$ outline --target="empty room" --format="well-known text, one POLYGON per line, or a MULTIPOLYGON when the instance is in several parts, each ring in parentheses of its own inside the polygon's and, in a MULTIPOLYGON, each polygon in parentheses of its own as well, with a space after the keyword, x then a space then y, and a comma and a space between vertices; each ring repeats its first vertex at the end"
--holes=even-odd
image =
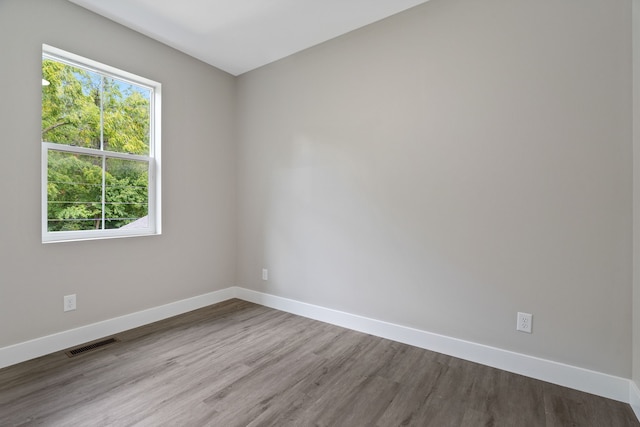
POLYGON ((640 0, 233 0, 152 1, 148 0, 0 0, 0 178, 0 426, 640 426, 640 0))

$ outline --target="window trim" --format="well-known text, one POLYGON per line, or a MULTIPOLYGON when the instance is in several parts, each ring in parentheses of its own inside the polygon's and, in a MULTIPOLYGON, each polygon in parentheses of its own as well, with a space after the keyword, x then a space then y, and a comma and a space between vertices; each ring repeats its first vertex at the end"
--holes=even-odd
POLYGON ((41 195, 42 243, 77 241, 155 235, 161 235, 161 163, 160 159, 161 137, 161 84, 157 82, 75 54, 48 45, 42 44, 42 58, 48 58, 72 66, 85 69, 108 77, 118 79, 134 85, 150 89, 149 155, 141 155, 115 152, 104 150, 41 141, 41 195), (55 151, 83 154, 107 158, 114 158, 149 162, 148 203, 148 228, 134 229, 111 229, 62 231, 48 232, 48 152, 55 151))

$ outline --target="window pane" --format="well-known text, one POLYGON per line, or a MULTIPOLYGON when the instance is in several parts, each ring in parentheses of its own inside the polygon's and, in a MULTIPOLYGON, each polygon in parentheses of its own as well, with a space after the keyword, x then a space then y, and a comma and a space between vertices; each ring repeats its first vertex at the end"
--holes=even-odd
POLYGON ((89 71, 48 59, 43 59, 42 66, 43 79, 49 84, 42 86, 42 141, 100 149, 100 75, 89 71))
POLYGON ((104 133, 104 150, 134 154, 149 155, 150 104, 150 90, 112 78, 105 78, 103 87, 104 133))
POLYGON ((109 229, 120 228, 144 228, 148 227, 147 217, 148 213, 148 175, 149 163, 144 161, 138 161, 108 158, 106 162, 105 213, 105 228, 109 229))
POLYGON ((101 202, 102 188, 102 161, 101 157, 53 151, 48 151, 48 177, 47 190, 48 200, 47 207, 48 231, 92 230, 101 228, 102 216, 102 206, 101 202))
POLYGON ((49 84, 42 87, 42 141, 99 149, 103 140, 103 150, 134 154, 149 155, 150 131, 150 106, 151 90, 122 80, 103 76, 97 73, 45 58, 42 63, 43 78, 49 84))

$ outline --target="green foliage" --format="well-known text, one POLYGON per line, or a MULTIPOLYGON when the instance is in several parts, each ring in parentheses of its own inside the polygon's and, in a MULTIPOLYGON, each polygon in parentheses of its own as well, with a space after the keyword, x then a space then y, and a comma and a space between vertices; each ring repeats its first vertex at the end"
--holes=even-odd
POLYGON ((62 152, 50 151, 48 157, 48 205, 49 231, 87 230, 96 228, 97 221, 101 221, 102 212, 101 203, 102 170, 100 158, 93 156, 83 156, 62 152))
MULTIPOLYGON (((43 59, 42 68, 43 76, 50 84, 42 89, 42 139, 47 142, 91 148, 124 153, 149 155, 150 102, 145 89, 135 87, 111 78, 104 78, 95 73, 48 59, 43 59)), ((106 228, 119 228, 148 214, 148 162, 108 158, 104 170, 102 157, 55 151, 48 151, 48 231, 56 231, 102 229, 103 208, 106 228)))
POLYGON ((43 77, 50 82, 49 86, 43 86, 42 103, 42 140, 46 141, 92 148, 100 148, 100 108, 95 99, 84 91, 91 88, 93 83, 87 71, 50 60, 43 60, 43 77))

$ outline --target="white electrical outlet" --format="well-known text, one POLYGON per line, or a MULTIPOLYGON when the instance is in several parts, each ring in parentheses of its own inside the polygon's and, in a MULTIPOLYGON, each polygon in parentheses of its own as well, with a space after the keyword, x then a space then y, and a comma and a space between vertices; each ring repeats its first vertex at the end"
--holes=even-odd
POLYGON ((264 268, 262 270, 262 280, 263 280, 267 281, 268 279, 268 269, 264 268))
POLYGON ((517 325, 516 330, 527 333, 532 333, 532 314, 528 313, 518 312, 517 315, 517 325))
POLYGON ((76 294, 71 294, 73 295, 68 295, 64 296, 64 304, 63 308, 65 312, 70 311, 76 310, 76 294))

